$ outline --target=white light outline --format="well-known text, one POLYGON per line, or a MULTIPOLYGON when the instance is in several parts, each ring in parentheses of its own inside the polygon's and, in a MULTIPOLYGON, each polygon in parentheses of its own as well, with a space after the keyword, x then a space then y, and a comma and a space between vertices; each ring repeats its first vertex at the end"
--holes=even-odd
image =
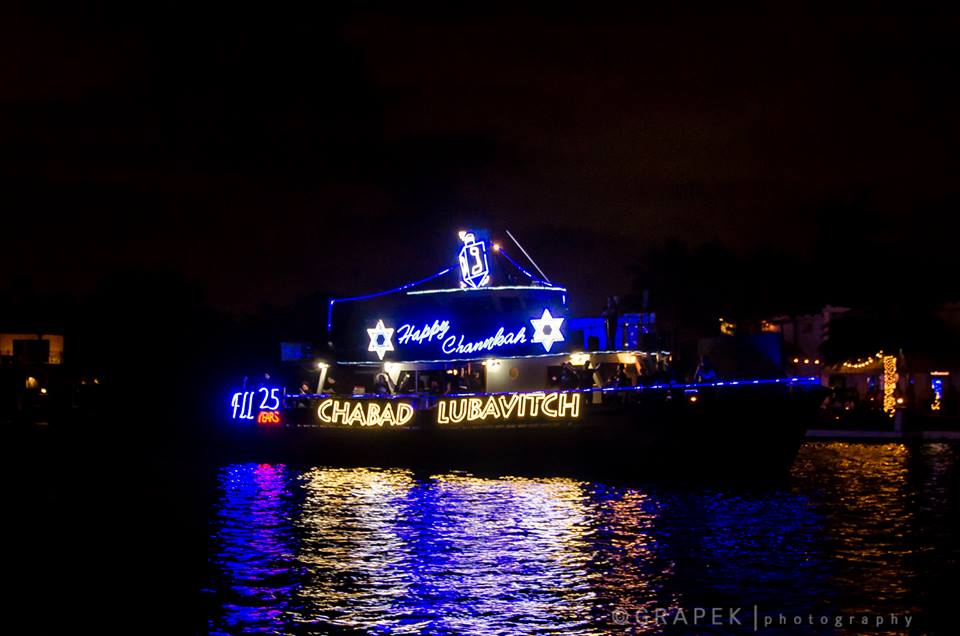
POLYGON ((371 340, 367 351, 376 352, 380 360, 383 360, 384 356, 387 351, 394 351, 395 349, 392 342, 392 338, 395 330, 392 328, 387 328, 382 319, 378 319, 376 327, 372 329, 366 329, 371 340), (382 344, 378 343, 379 336, 383 336, 384 340, 382 344))
POLYGON ((475 289, 484 287, 489 284, 489 265, 485 241, 476 241, 474 233, 470 232, 463 232, 460 237, 464 244, 458 254, 462 284, 475 289), (468 255, 474 257, 476 262, 471 266, 468 255))
POLYGON ((565 341, 561 328, 564 318, 560 317, 554 318, 548 308, 544 308, 543 313, 539 319, 529 319, 535 330, 531 342, 536 343, 541 343, 544 347, 545 351, 550 352, 552 345, 556 342, 560 342, 565 341), (544 333, 544 327, 550 326, 550 334, 544 333))

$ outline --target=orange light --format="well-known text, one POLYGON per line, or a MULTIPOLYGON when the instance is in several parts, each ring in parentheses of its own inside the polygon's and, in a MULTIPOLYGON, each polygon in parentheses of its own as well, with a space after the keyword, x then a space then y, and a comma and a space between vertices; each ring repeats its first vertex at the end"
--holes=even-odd
POLYGON ((257 417, 257 424, 281 424, 281 417, 279 411, 259 411, 257 417))
POLYGON ((694 395, 692 395, 689 397, 689 401, 692 403, 694 403, 698 401, 698 396, 694 395))

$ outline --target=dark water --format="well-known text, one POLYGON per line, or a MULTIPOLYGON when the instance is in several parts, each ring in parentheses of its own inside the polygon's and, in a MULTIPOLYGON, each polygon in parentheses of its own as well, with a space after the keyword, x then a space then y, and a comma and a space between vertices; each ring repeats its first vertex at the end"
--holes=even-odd
POLYGON ((218 493, 210 524, 209 571, 203 592, 209 609, 208 626, 213 633, 384 633, 439 634, 754 633, 753 615, 774 620, 759 633, 843 633, 854 628, 836 626, 835 619, 871 620, 870 633, 960 633, 952 628, 959 557, 957 472, 960 448, 945 444, 912 445, 807 444, 800 452, 787 484, 726 487, 626 486, 562 478, 486 478, 461 474, 423 475, 404 470, 297 468, 283 465, 231 464, 218 470, 218 493), (694 607, 742 608, 738 624, 664 627, 651 620, 659 610, 672 621, 682 613, 690 624, 694 607), (890 627, 890 614, 900 615, 900 626, 890 627), (907 614, 914 620, 909 631, 902 626, 907 614))

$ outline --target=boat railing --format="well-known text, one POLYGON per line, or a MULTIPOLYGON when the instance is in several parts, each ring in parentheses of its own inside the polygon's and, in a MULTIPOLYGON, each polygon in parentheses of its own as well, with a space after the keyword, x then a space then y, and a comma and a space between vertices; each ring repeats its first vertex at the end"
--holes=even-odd
POLYGON ((548 393, 561 393, 598 394, 602 396, 625 396, 653 392, 668 392, 673 391, 696 392, 702 390, 721 390, 729 388, 778 385, 788 387, 811 386, 820 385, 820 379, 815 376, 734 380, 694 383, 669 382, 646 385, 576 388, 553 388, 524 391, 508 391, 437 393, 424 392, 408 393, 298 393, 285 395, 285 400, 290 407, 301 401, 331 399, 354 400, 401 400, 411 402, 418 410, 435 408, 440 399, 448 399, 505 395, 548 393))

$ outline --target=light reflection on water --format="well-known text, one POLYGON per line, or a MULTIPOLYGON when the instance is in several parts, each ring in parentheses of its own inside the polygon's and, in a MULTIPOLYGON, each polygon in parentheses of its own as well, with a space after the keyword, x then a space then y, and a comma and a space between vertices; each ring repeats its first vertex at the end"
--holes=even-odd
POLYGON ((483 478, 460 474, 423 475, 404 470, 333 469, 244 464, 222 467, 219 477, 221 495, 213 520, 214 611, 210 631, 224 633, 396 633, 465 634, 560 633, 587 634, 625 631, 611 620, 613 609, 752 606, 793 613, 836 611, 919 611, 917 590, 930 583, 929 565, 937 563, 951 573, 957 562, 957 544, 949 525, 955 518, 955 491, 950 479, 957 465, 955 448, 941 444, 920 447, 824 444, 803 447, 789 488, 761 490, 614 486, 568 478, 483 478), (945 544, 953 552, 933 558, 933 546, 945 544))

